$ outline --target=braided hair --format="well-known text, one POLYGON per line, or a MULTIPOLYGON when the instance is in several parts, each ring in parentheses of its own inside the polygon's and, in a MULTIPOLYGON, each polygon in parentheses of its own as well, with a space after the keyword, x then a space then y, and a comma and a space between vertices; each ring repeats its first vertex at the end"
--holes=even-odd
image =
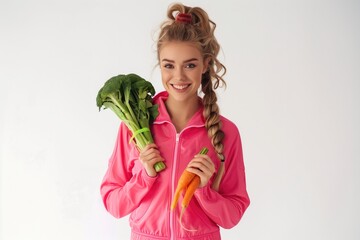
POLYGON ((226 83, 222 77, 226 72, 226 67, 216 58, 220 50, 220 46, 215 37, 214 32, 216 25, 213 21, 209 19, 208 15, 202 8, 196 7, 189 7, 178 3, 170 6, 167 12, 168 20, 164 22, 161 26, 159 37, 157 42, 158 58, 159 60, 159 53, 164 43, 171 41, 185 41, 195 43, 198 47, 205 59, 209 59, 209 66, 207 71, 202 75, 201 84, 201 90, 203 94, 202 100, 204 107, 203 115, 205 120, 205 128, 207 129, 208 135, 221 163, 215 179, 213 183, 212 188, 218 191, 220 182, 225 170, 224 162, 225 158, 223 153, 224 149, 222 141, 224 137, 224 133, 221 129, 222 125, 219 113, 219 108, 217 102, 216 89, 221 86, 226 86, 226 83))

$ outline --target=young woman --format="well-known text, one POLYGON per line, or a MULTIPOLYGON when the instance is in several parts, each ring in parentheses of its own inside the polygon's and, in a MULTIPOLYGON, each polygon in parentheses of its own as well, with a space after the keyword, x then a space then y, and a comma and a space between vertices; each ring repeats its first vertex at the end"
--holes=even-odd
POLYGON ((238 129, 231 121, 220 115, 215 90, 225 82, 220 73, 225 73, 225 68, 217 58, 220 47, 214 35, 215 25, 203 9, 196 7, 192 8, 175 3, 168 10, 168 19, 161 27, 157 45, 158 57, 164 91, 155 96, 154 101, 159 107, 159 115, 152 124, 151 129, 155 144, 150 144, 139 154, 134 144, 129 144, 131 133, 124 124, 120 125, 118 136, 114 151, 109 161, 109 166, 101 186, 101 193, 105 207, 113 216, 118 218, 131 214, 129 220, 132 231, 131 239, 142 240, 178 239, 215 240, 221 239, 219 227, 232 228, 239 222, 250 202, 246 189, 245 176, 241 141, 238 129), (200 184, 184 213, 180 222, 180 206, 171 212, 170 206, 178 180, 185 168, 200 177, 200 184), (167 168, 158 173, 154 170, 154 164, 159 161, 165 161, 167 168), (205 156, 197 154, 204 146, 210 150, 205 156))

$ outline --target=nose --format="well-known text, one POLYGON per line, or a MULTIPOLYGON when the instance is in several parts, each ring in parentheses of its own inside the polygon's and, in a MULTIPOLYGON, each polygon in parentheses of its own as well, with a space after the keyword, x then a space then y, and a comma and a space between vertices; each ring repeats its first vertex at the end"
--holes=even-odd
POLYGON ((178 81, 180 81, 184 80, 184 72, 182 67, 177 67, 176 69, 175 67, 174 74, 174 79, 178 81))

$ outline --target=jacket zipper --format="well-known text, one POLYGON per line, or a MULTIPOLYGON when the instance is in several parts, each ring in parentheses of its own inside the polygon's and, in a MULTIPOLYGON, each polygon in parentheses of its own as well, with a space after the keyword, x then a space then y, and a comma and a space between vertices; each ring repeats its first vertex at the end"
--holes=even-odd
MULTIPOLYGON (((173 167, 172 172, 171 187, 171 198, 169 199, 173 199, 174 195, 175 187, 175 181, 176 169, 175 165, 177 164, 178 152, 178 146, 180 135, 179 133, 176 133, 175 149, 174 156, 173 167)), ((174 211, 170 211, 170 236, 171 240, 174 240, 175 238, 175 218, 174 211)))
MULTIPOLYGON (((172 172, 171 181, 171 192, 170 205, 175 191, 175 181, 176 169, 175 165, 177 165, 178 157, 178 146, 181 133, 187 129, 194 127, 203 127, 204 125, 205 124, 193 125, 189 126, 183 129, 182 130, 180 133, 177 133, 175 127, 172 123, 173 122, 166 121, 163 121, 159 122, 155 122, 152 124, 157 124, 168 123, 173 126, 174 129, 176 133, 175 142, 175 148, 174 155, 172 172)), ((175 240, 175 215, 173 211, 170 211, 170 238, 171 240, 175 240)))

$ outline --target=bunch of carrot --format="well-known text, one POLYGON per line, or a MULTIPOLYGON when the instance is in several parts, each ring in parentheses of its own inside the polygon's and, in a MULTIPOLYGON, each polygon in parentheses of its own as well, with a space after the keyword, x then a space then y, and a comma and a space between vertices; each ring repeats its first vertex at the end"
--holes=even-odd
MULTIPOLYGON (((185 169, 179 179, 177 187, 175 191, 173 200, 171 204, 171 210, 173 210, 176 206, 179 198, 182 191, 185 191, 181 206, 182 206, 182 209, 180 217, 180 222, 181 224, 181 219, 184 211, 188 206, 194 193, 198 187, 200 183, 200 178, 197 174, 192 173, 185 169)), ((200 154, 207 154, 208 150, 205 146, 204 149, 203 147, 199 153, 200 154)), ((194 230, 189 230, 183 227, 185 229, 189 231, 193 231, 194 230)))

